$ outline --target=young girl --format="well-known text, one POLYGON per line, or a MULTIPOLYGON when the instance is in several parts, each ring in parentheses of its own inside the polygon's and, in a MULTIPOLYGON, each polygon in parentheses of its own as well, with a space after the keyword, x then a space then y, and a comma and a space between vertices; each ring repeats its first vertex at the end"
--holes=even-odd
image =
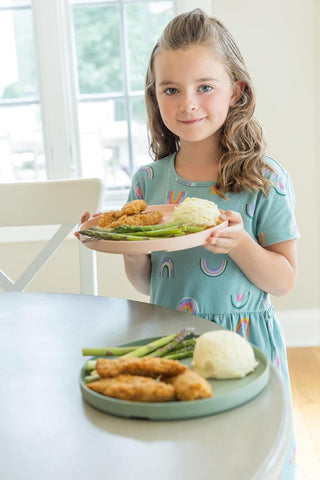
MULTIPOLYGON (((149 204, 178 204, 188 197, 197 197, 213 201, 225 212, 221 217, 228 222, 226 227, 211 236, 205 246, 174 252, 156 252, 151 255, 124 256, 127 277, 137 290, 152 297, 150 302, 201 316, 240 334, 262 350, 279 369, 290 393, 286 351, 282 332, 268 294, 279 296, 289 293, 294 287, 297 266, 296 249, 297 229, 294 216, 294 193, 289 176, 279 163, 265 155, 265 144, 262 129, 254 118, 255 98, 250 78, 242 57, 231 35, 220 22, 198 9, 178 16, 170 22, 152 51, 146 79, 146 105, 148 117, 151 150, 156 161, 139 169, 134 175, 128 200, 143 199, 149 204)), ((294 446, 292 443, 283 478, 294 478, 294 446)))

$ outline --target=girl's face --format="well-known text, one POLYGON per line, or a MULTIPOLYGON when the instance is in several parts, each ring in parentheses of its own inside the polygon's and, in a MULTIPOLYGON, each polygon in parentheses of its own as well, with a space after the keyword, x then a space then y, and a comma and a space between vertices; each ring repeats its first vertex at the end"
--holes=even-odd
POLYGON ((240 94, 240 83, 232 83, 222 63, 218 61, 210 46, 194 45, 188 48, 176 50, 166 50, 159 53, 155 58, 154 65, 156 96, 163 122, 169 130, 178 136, 181 142, 199 142, 215 136, 225 121, 230 107, 236 103, 240 94))

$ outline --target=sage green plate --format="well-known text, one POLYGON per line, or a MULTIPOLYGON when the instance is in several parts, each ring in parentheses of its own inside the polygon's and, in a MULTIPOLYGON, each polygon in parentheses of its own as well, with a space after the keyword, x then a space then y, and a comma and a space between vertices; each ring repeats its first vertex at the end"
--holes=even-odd
MULTIPOLYGON (((253 372, 240 379, 216 380, 208 380, 212 387, 213 394, 212 398, 192 401, 179 401, 152 403, 153 402, 135 402, 122 400, 108 397, 90 390, 83 381, 85 374, 85 364, 81 370, 79 381, 83 398, 92 406, 97 409, 104 412, 121 417, 146 419, 155 420, 174 420, 207 416, 228 410, 239 406, 251 400, 259 394, 267 384, 269 377, 269 363, 262 351, 253 346, 256 359, 259 363, 253 372)), ((145 339, 129 343, 125 345, 142 345, 151 342, 157 338, 145 339)), ((180 361, 191 367, 192 358, 188 358, 180 361)))

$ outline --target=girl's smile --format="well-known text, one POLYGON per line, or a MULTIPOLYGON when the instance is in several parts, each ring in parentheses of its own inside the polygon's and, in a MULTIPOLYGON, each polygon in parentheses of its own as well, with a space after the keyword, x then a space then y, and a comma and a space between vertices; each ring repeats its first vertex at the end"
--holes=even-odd
POLYGON ((186 125, 193 125, 197 123, 201 122, 206 118, 204 117, 201 118, 188 120, 180 120, 180 122, 186 125))
POLYGON ((200 45, 192 45, 191 47, 175 50, 164 50, 156 56, 154 65, 156 84, 156 95, 162 119, 168 129, 180 138, 181 146, 186 142, 199 142, 215 136, 224 123, 231 105, 235 103, 238 97, 236 93, 236 84, 232 83, 223 65, 216 58, 211 47, 200 45))

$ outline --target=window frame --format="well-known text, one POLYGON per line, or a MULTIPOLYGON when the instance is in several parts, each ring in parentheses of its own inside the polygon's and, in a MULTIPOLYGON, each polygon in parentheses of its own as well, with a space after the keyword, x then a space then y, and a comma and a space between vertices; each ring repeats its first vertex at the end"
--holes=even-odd
MULTIPOLYGON (((74 45, 72 34, 72 6, 77 5, 104 5, 116 4, 120 5, 122 42, 126 42, 124 15, 124 6, 131 0, 116 0, 112 1, 98 0, 94 1, 82 0, 31 0, 30 5, 12 6, 13 9, 31 8, 34 32, 36 58, 38 73, 39 100, 35 99, 9 101, 11 105, 30 103, 38 103, 41 113, 43 136, 43 142, 47 176, 47 180, 77 178, 82 178, 79 123, 78 116, 77 67, 75 61, 74 45)), ((212 0, 173 0, 175 14, 198 7, 211 13, 212 0)), ((122 205, 126 200, 128 189, 122 188, 114 190, 106 190, 105 201, 109 208, 122 205)), ((125 78, 125 88, 123 97, 126 105, 128 124, 128 135, 131 135, 131 123, 129 103, 131 95, 128 76, 126 73, 125 78)), ((127 53, 123 53, 123 61, 128 71, 128 62, 127 53)), ((132 162, 132 145, 129 141, 129 152, 132 162)), ((81 99, 85 101, 90 99, 82 95, 81 99)), ((138 0, 143 3, 149 0, 138 0)), ((8 103, 1 100, 1 104, 8 103)), ((104 98, 110 98, 109 94, 104 98)))

